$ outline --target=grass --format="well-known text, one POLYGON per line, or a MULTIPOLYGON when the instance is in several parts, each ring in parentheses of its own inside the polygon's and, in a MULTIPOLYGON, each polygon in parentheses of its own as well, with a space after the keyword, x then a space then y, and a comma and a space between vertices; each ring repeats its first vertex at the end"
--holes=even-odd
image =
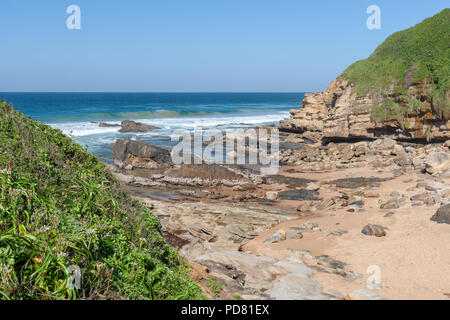
POLYGON ((201 290, 187 275, 188 267, 163 239, 159 220, 147 209, 127 194, 116 180, 99 160, 59 131, 26 117, 0 99, 0 299, 202 299, 201 290), (77 265, 82 273, 81 289, 72 289, 69 285, 70 268, 77 265))
POLYGON ((222 285, 219 283, 209 278, 206 282, 206 285, 211 291, 215 296, 216 297, 220 297, 220 295, 222 291, 222 285))
MULTIPOLYGON (((368 59, 359 61, 350 66, 342 75, 355 85, 357 95, 363 95, 369 93, 379 96, 384 96, 390 87, 394 84, 394 93, 395 99, 402 109, 407 108, 412 99, 407 90, 409 85, 428 79, 431 85, 429 95, 431 99, 433 111, 439 118, 450 119, 450 107, 448 99, 450 56, 450 8, 445 10, 413 27, 393 34, 382 43, 368 59)), ((385 105, 388 109, 392 107, 390 103, 385 105)), ((399 110, 398 116, 402 114, 404 110, 399 110)), ((387 109, 385 113, 391 113, 387 109)))

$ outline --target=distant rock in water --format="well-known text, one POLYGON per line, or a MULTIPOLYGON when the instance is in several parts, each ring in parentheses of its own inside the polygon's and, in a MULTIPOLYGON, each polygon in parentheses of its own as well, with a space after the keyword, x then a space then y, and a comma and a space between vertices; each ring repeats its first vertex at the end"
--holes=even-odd
POLYGON ((122 133, 133 132, 144 133, 152 131, 161 128, 154 126, 145 124, 137 122, 130 120, 126 120, 122 121, 121 126, 122 128, 118 131, 122 133))
POLYGON ((99 125, 99 127, 119 127, 122 125, 109 123, 104 122, 100 122, 99 125))

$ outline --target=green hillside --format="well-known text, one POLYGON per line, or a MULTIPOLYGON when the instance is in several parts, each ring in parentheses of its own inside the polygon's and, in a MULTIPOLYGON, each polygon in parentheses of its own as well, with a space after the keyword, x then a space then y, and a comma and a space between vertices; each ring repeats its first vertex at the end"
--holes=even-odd
POLYGON ((450 9, 444 9, 443 11, 411 28, 393 34, 382 43, 368 59, 359 61, 350 66, 342 75, 355 85, 356 90, 359 95, 370 93, 377 95, 384 95, 389 87, 393 84, 396 97, 395 101, 388 101, 384 107, 399 107, 406 113, 420 107, 420 102, 408 95, 408 88, 413 84, 427 79, 431 83, 429 93, 433 111, 439 118, 450 119, 450 108, 448 99, 450 55, 450 9))
POLYGON ((0 299, 202 299, 200 288, 188 277, 186 265, 172 249, 163 240, 160 223, 152 213, 128 195, 100 161, 59 131, 26 117, 0 100, 0 299), (68 267, 72 265, 80 266, 82 274, 81 289, 68 289, 68 267))

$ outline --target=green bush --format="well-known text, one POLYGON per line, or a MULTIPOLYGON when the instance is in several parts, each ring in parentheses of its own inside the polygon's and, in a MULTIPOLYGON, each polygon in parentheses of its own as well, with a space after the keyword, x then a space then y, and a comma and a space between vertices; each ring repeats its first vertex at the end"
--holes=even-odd
POLYGON ((187 264, 164 242, 159 221, 151 212, 129 196, 99 160, 59 131, 26 117, 0 99, 0 298, 5 299, 202 299, 201 290, 187 275, 187 264), (80 289, 70 289, 68 285, 69 273, 68 268, 71 264, 81 268, 82 280, 80 289))

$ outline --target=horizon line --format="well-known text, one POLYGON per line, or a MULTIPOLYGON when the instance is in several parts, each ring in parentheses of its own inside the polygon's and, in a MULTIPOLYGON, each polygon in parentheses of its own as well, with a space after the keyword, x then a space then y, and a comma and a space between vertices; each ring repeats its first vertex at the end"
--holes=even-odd
POLYGON ((306 93, 317 92, 315 91, 0 91, 0 94, 17 93, 306 93))

